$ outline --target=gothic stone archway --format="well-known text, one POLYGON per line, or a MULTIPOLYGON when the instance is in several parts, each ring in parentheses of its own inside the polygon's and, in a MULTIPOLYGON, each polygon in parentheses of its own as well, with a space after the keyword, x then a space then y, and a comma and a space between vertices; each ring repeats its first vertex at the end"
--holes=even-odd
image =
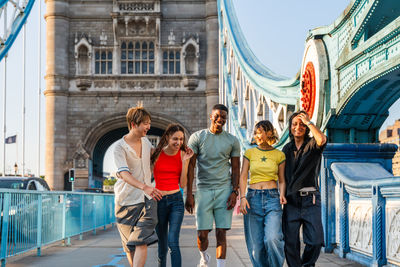
MULTIPOLYGON (((119 139, 124 135, 128 133, 128 129, 126 123, 125 114, 118 114, 102 120, 98 121, 88 131, 83 140, 79 143, 76 151, 73 156, 72 163, 75 168, 75 188, 85 188, 93 186, 95 181, 101 181, 103 174, 103 162, 105 154, 109 146, 119 139)), ((157 136, 161 136, 169 123, 178 123, 183 126, 187 135, 191 133, 181 122, 167 116, 156 113, 152 113, 152 125, 148 135, 157 136)))

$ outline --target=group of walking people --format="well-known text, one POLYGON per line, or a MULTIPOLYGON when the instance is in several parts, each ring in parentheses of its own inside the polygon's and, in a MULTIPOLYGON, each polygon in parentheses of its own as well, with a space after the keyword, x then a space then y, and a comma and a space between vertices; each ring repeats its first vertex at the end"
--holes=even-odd
POLYGON ((156 148, 152 147, 150 141, 145 137, 150 128, 151 116, 143 107, 130 108, 126 116, 129 133, 119 140, 115 146, 114 155, 118 179, 115 185, 115 211, 117 223, 123 246, 131 266, 144 266, 147 258, 147 247, 152 244, 158 242, 158 266, 166 266, 169 249, 172 267, 182 267, 182 259, 179 244, 179 236, 185 208, 190 213, 196 213, 197 241, 200 254, 199 267, 209 267, 211 260, 208 251, 208 235, 215 223, 216 247, 216 267, 226 267, 226 253, 227 249, 226 232, 231 228, 233 209, 240 199, 240 210, 244 216, 244 229, 247 248, 253 266, 283 266, 285 258, 289 267, 306 266, 314 266, 324 242, 323 235, 318 179, 321 157, 328 138, 311 121, 306 112, 300 111, 292 114, 288 122, 290 141, 281 151, 271 146, 279 140, 271 122, 264 120, 257 123, 254 130, 254 143, 258 146, 245 150, 240 173, 240 143, 236 137, 223 130, 229 111, 223 104, 218 104, 213 107, 210 117, 210 127, 196 132, 191 135, 187 144, 183 127, 177 124, 172 124, 167 127, 156 148), (300 240, 299 233, 301 225, 303 230, 304 251, 300 257, 300 240), (193 196, 193 183, 197 165, 196 191, 193 196), (184 203, 182 191, 186 186, 186 202, 184 203))

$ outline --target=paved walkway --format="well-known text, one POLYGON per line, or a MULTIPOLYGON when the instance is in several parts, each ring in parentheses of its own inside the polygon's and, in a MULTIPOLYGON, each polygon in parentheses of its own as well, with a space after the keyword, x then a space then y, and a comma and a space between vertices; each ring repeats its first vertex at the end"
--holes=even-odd
MULTIPOLYGON (((72 266, 77 267, 120 267, 129 266, 121 247, 118 231, 114 228, 109 228, 106 230, 98 230, 96 235, 89 233, 85 234, 82 242, 76 238, 71 239, 72 245, 68 247, 62 246, 61 241, 55 244, 42 249, 42 257, 37 257, 35 251, 7 259, 7 267, 14 267, 32 266, 43 267, 68 267, 72 266)), ((236 267, 251 266, 244 239, 243 230, 242 215, 234 216, 232 230, 228 232, 228 254, 227 267, 236 267)), ((182 227, 181 234, 181 250, 184 267, 195 267, 199 259, 195 239, 196 233, 194 216, 186 214, 182 227)), ((340 258, 333 254, 327 254, 321 253, 317 266, 323 267, 346 266, 357 267, 362 265, 340 258)), ((151 267, 157 267, 157 262, 156 258, 157 252, 157 246, 155 245, 149 248, 148 259, 146 266, 151 267)), ((210 246, 208 250, 212 257, 211 267, 216 266, 215 255, 215 231, 210 232, 210 246)))

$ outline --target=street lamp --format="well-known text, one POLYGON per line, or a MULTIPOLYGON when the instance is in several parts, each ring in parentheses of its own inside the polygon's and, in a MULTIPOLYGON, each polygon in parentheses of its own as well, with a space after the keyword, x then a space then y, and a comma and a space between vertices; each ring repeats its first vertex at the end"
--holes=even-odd
POLYGON ((18 168, 17 162, 16 164, 15 162, 14 168, 15 176, 17 176, 18 168))

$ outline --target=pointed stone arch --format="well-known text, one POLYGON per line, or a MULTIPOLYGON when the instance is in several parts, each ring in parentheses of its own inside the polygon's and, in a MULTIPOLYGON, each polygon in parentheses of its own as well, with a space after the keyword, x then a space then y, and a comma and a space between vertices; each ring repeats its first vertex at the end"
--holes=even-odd
POLYGON ((200 54, 199 49, 199 45, 195 38, 193 36, 189 38, 188 38, 184 45, 182 47, 181 52, 183 59, 181 62, 181 68, 183 71, 185 75, 198 75, 199 73, 199 56, 200 54))
MULTIPOLYGON (((100 120, 94 123, 84 135, 85 137, 82 142, 84 148, 89 153, 91 157, 95 146, 99 139, 103 136, 108 132, 120 128, 127 128, 125 113, 119 113, 100 120)), ((152 127, 164 129, 171 123, 177 123, 181 125, 185 130, 185 134, 190 135, 191 133, 185 125, 179 121, 172 117, 162 114, 150 111, 152 119, 151 123, 152 127)))
MULTIPOLYGON (((103 171, 103 162, 105 153, 111 144, 118 140, 124 135, 128 133, 126 121, 125 113, 119 113, 97 121, 91 125, 79 142, 73 155, 73 165, 76 169, 76 181, 75 185, 78 187, 86 187, 96 180, 101 180, 103 171)), ((152 120, 152 127, 148 134, 154 136, 161 136, 166 128, 171 123, 179 123, 184 128, 186 136, 189 136, 191 133, 186 126, 174 118, 159 113, 151 112, 152 120)))
POLYGON ((88 75, 92 74, 91 60, 92 60, 93 49, 90 41, 84 36, 77 42, 76 43, 74 48, 74 52, 76 64, 76 75, 88 75))

